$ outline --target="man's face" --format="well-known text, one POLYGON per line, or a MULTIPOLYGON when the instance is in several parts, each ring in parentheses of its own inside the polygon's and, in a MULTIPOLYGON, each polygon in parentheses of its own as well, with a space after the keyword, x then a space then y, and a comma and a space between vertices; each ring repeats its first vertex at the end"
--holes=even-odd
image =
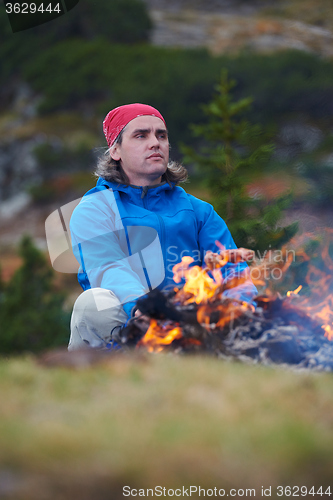
POLYGON ((131 184, 138 185, 146 185, 160 183, 161 177, 166 171, 169 159, 169 143, 167 130, 164 123, 160 118, 148 115, 138 117, 129 122, 123 132, 121 144, 115 144, 111 149, 110 154, 113 159, 121 162, 122 167, 129 179, 131 184))

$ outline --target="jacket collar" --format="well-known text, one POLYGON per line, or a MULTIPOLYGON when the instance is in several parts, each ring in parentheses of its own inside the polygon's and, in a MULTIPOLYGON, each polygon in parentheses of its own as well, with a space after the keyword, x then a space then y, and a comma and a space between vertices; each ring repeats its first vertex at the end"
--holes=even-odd
POLYGON ((163 191, 173 190, 175 183, 170 183, 163 181, 158 184, 146 186, 140 186, 123 184, 112 182, 107 181, 100 176, 97 182, 97 186, 105 186, 111 188, 115 191, 121 191, 127 193, 131 192, 133 190, 138 190, 142 191, 141 198, 142 198, 146 195, 149 190, 154 190, 154 193, 159 193, 163 191))

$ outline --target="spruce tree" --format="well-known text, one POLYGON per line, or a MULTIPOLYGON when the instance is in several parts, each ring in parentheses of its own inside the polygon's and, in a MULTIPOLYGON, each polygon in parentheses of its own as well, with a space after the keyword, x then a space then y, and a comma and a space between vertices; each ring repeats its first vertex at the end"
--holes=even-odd
POLYGON ((61 345, 66 345, 69 335, 69 313, 64 311, 63 306, 65 296, 55 288, 53 281, 54 273, 42 252, 35 247, 30 237, 26 236, 22 240, 19 247, 19 253, 23 261, 21 266, 14 274, 8 283, 1 282, 0 297, 0 321, 1 325, 0 346, 0 354, 13 354, 27 351, 34 352, 61 345))
POLYGON ((210 190, 212 204, 219 215, 226 221, 237 246, 263 251, 269 248, 277 248, 288 241, 297 231, 297 223, 284 227, 277 226, 282 214, 282 210, 290 204, 290 195, 280 197, 270 203, 262 199, 254 199, 249 196, 246 189, 247 178, 251 169, 260 167, 268 160, 272 153, 274 148, 272 144, 266 143, 259 125, 250 123, 244 116, 251 107, 252 99, 248 97, 233 102, 232 91, 237 82, 229 79, 227 71, 223 71, 220 82, 216 87, 217 93, 209 104, 203 106, 203 110, 208 119, 208 123, 201 125, 192 125, 193 134, 197 137, 203 137, 206 145, 197 152, 194 148, 183 146, 182 150, 185 155, 184 162, 196 165, 199 169, 200 174, 204 176, 210 190))

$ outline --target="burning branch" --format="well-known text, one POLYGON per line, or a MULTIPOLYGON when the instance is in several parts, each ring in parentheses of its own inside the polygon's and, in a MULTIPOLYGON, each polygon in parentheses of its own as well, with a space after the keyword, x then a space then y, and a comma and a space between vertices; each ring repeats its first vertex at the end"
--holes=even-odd
MULTIPOLYGON (((304 294, 302 284, 284 297, 278 293, 268 289, 265 294, 256 297, 257 309, 251 304, 232 298, 225 298, 223 294, 226 290, 243 285, 250 278, 248 274, 225 281, 221 271, 228 262, 236 263, 254 259, 254 252, 243 248, 235 250, 221 249, 220 253, 207 252, 204 260, 207 267, 193 266, 193 258, 186 256, 174 268, 174 281, 179 284, 185 278, 185 285, 166 295, 156 289, 145 298, 138 301, 138 307, 145 317, 151 318, 149 323, 141 318, 134 320, 123 332, 122 342, 158 352, 168 348, 185 352, 203 350, 221 356, 232 356, 240 359, 247 358, 266 363, 283 363, 296 364, 300 367, 320 369, 333 369, 333 322, 333 278, 332 274, 333 262, 327 248, 323 253, 323 264, 320 269, 315 266, 302 248, 294 253, 308 267, 308 275, 304 281, 313 291, 312 295, 304 294), (324 272, 325 265, 328 271, 324 272)), ((273 261, 273 265, 278 266, 282 273, 291 273, 293 261, 285 248, 280 251, 285 258, 278 264, 273 261)), ((250 269, 262 270, 272 264, 272 252, 267 252, 261 262, 253 264, 250 269)), ((258 277, 264 281, 262 274, 258 277)))

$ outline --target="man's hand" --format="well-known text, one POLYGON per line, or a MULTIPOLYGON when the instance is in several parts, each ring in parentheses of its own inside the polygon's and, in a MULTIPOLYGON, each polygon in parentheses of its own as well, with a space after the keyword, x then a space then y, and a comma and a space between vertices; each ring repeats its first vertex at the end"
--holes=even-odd
POLYGON ((253 250, 248 249, 244 248, 237 248, 239 249, 224 250, 220 253, 213 253, 212 251, 208 250, 205 256, 204 261, 208 268, 212 270, 220 267, 224 265, 228 262, 235 263, 248 261, 253 259, 255 254, 253 250))
POLYGON ((143 321, 145 321, 149 323, 150 322, 150 318, 146 315, 142 314, 140 310, 138 308, 135 312, 134 317, 135 319, 139 319, 143 321))

